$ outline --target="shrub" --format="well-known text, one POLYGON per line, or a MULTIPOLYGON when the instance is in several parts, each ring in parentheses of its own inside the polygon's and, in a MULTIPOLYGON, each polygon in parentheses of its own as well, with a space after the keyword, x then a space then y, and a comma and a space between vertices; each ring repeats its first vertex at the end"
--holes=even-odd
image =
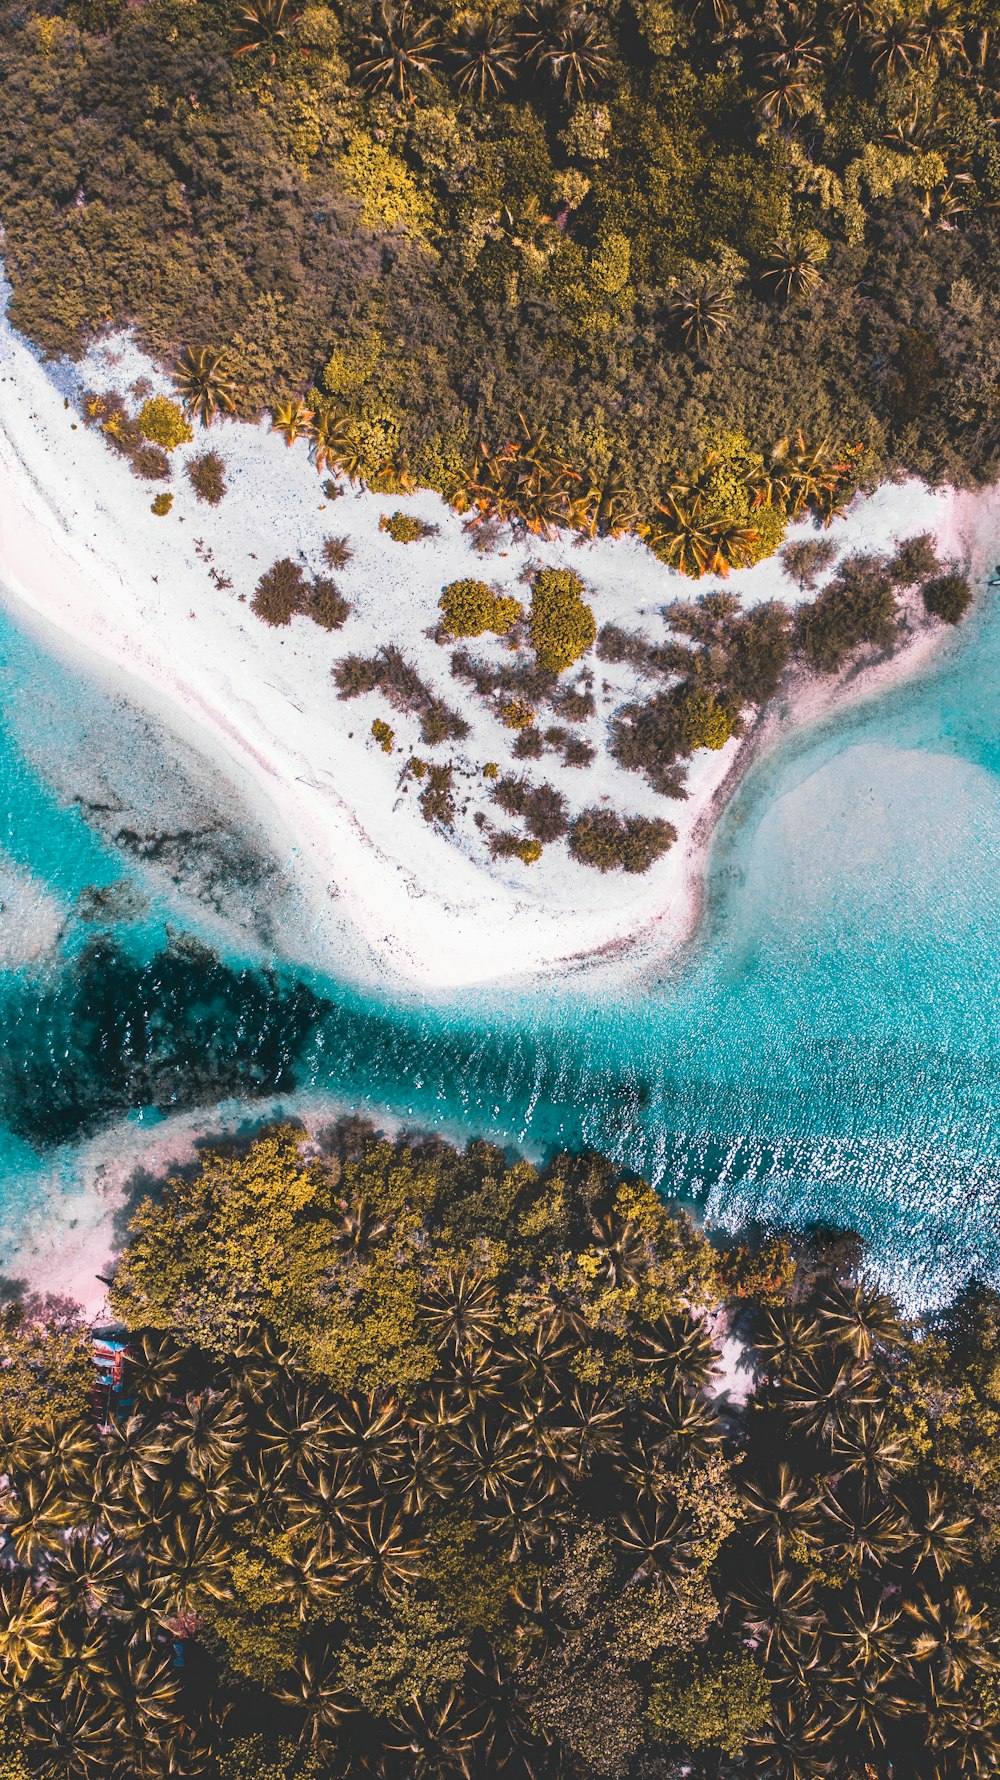
POLYGON ((534 864, 541 856, 544 849, 540 840, 518 836, 510 833, 496 834, 491 841, 491 852, 493 857, 512 858, 516 857, 526 864, 534 864))
POLYGON ((193 431, 179 404, 163 394, 151 398, 144 403, 138 415, 138 425, 145 439, 169 451, 193 439, 193 431))
POLYGON ((595 749, 580 737, 570 737, 563 747, 563 760, 568 767, 580 768, 588 766, 595 757, 595 749))
POLYGON ((570 824, 569 837, 570 852, 578 862, 604 872, 621 869, 630 874, 644 873, 676 840, 676 829, 666 820, 637 817, 621 817, 611 810, 592 808, 585 811, 570 824))
POLYGON ((381 749, 387 754, 393 752, 394 742, 394 733, 391 727, 382 719, 375 719, 371 726, 371 735, 381 749))
POLYGON ((259 578, 251 603, 252 610, 268 625, 276 627, 288 625, 293 615, 303 609, 306 599, 306 590, 302 568, 298 563, 286 558, 279 560, 259 578))
POLYGON ((825 538, 792 541, 785 544, 779 554, 785 570, 803 591, 811 591, 822 574, 832 566, 837 554, 837 547, 832 540, 825 538))
POLYGON ((347 538, 332 536, 325 540, 322 549, 324 561, 328 567, 335 569, 343 569, 353 556, 353 550, 347 538))
POLYGON ((419 803, 425 821, 451 827, 454 821, 455 809, 452 781, 453 771, 452 765, 431 765, 428 770, 428 783, 420 796, 419 803))
POLYGON ((379 684, 379 667, 376 659, 350 654, 334 665, 332 672, 340 699, 348 700, 377 689, 379 684))
POLYGON ((497 783, 493 792, 494 801, 509 815, 518 815, 524 818, 530 834, 542 843, 556 841, 566 832, 568 825, 565 800, 560 792, 549 784, 534 785, 522 778, 506 776, 497 783))
POLYGON ((514 699, 503 702, 498 709, 501 720, 506 727, 517 730, 525 730, 534 723, 534 709, 524 700, 514 699))
POLYGON ((560 715, 571 723, 582 722, 594 714, 596 707, 593 693, 587 687, 568 687, 558 693, 553 702, 560 715))
POLYGON ((928 613, 950 624, 956 624, 965 616, 972 602, 972 591, 967 577, 956 572, 936 577, 926 583, 922 590, 923 602, 928 613))
POLYGON ((529 625, 532 644, 539 667, 558 674, 576 661, 593 645, 596 635, 596 626, 592 610, 582 599, 583 582, 573 571, 548 569, 538 572, 533 582, 529 625))
POLYGON ((408 764, 408 770, 411 775, 419 781, 426 777, 428 770, 428 764, 419 757, 412 756, 408 764))
POLYGON ((169 457, 160 447, 147 443, 139 446, 131 455, 130 462, 134 475, 147 480, 170 480, 172 473, 169 457))
POLYGON ((605 624, 597 636, 596 652, 599 659, 612 664, 626 663, 640 670, 648 665, 650 646, 646 638, 629 632, 614 624, 605 624))
POLYGON ((889 565, 888 572, 897 583, 904 586, 916 586, 940 574, 941 565, 935 552, 933 534, 923 533, 906 540, 898 546, 896 553, 889 565))
POLYGON ((344 598, 331 580, 315 577, 309 592, 305 609, 308 616, 323 629, 330 631, 342 628, 351 610, 349 602, 344 598))
POLYGON ((379 529, 389 535, 392 540, 401 543, 409 543, 417 541, 431 534, 434 529, 418 518, 398 510, 390 515, 380 517, 379 529))
POLYGON ((489 632, 499 635, 505 635, 522 615, 521 605, 512 597, 498 597, 485 583, 472 579, 463 579, 447 585, 442 591, 439 603, 446 629, 450 635, 463 637, 476 636, 489 632))
POLYGON ((206 451, 190 459, 185 466, 185 472, 189 479, 199 501, 214 507, 220 504, 227 491, 223 460, 216 451, 206 451))
POLYGON ((326 500, 331 502, 342 497, 345 492, 343 485, 329 478, 322 483, 322 491, 326 500))
POLYGON ((713 692, 699 686, 687 684, 676 689, 673 694, 676 732, 680 752, 691 753, 702 748, 715 751, 722 748, 733 734, 733 718, 731 712, 717 698, 713 692))
POLYGON ((493 762, 489 762, 484 764, 482 771, 483 777, 489 780, 496 780, 499 776, 499 767, 497 763, 493 762))
POLYGON ((464 739, 469 733, 469 725, 464 718, 450 708, 443 700, 434 698, 423 713, 421 723, 421 738, 427 745, 434 745, 443 741, 464 739))
POLYGON ((542 737, 534 726, 520 730, 514 742, 512 752, 515 758, 522 759, 539 758, 543 754, 544 748, 542 737))
POLYGON ((173 494, 166 492, 162 492, 156 496, 151 504, 151 512, 157 516, 165 516, 170 513, 173 503, 173 494))
POLYGON ((836 672, 851 653, 863 643, 888 648, 897 636, 897 610, 895 592, 883 558, 858 555, 842 563, 834 579, 810 605, 801 607, 795 615, 795 643, 809 667, 819 672, 836 672))

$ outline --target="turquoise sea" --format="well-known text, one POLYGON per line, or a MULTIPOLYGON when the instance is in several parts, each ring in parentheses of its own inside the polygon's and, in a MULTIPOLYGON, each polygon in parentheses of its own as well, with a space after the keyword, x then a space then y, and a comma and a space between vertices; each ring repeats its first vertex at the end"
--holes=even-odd
POLYGON ((232 795, 114 692, 56 658, 9 613, 0 613, 0 852, 62 918, 62 940, 47 958, 0 967, 0 1272, 10 1263, 11 1231, 54 1181, 80 1186, 83 1146, 96 1133, 203 1106, 206 1129, 221 1101, 345 1101, 458 1133, 486 1133, 537 1151, 584 1143, 601 1147, 702 1207, 713 1221, 839 1222, 861 1230, 882 1270, 912 1300, 937 1298, 971 1271, 1000 1280, 1000 605, 991 595, 929 674, 789 739, 751 770, 721 822, 711 856, 704 927, 692 950, 642 996, 588 989, 586 975, 533 993, 486 989, 444 1001, 386 999, 324 974, 275 966, 272 943, 286 901, 280 874, 232 795), (130 886, 96 899, 92 887, 130 886))

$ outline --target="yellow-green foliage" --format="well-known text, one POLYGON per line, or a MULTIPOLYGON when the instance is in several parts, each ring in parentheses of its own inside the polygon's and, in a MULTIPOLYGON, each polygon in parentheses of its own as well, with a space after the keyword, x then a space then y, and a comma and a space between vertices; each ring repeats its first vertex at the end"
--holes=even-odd
POLYGON ((346 152, 338 166, 348 192, 361 199, 361 223, 371 230, 400 230, 412 235, 421 235, 430 224, 432 213, 429 201, 421 191, 408 167, 382 143, 377 142, 365 131, 359 129, 350 136, 346 152))
POLYGON ((89 1332, 84 1322, 69 1318, 44 1320, 16 1303, 0 1310, 0 1422, 9 1429, 35 1424, 44 1414, 74 1416, 87 1413, 93 1378, 93 1360, 89 1332))
POLYGON ((520 603, 512 597, 499 597, 486 583, 470 578, 448 584, 442 591, 439 603, 447 631, 453 636, 472 637, 488 632, 504 636, 522 615, 520 603))
POLYGON ((426 535, 427 528, 422 520, 398 510, 390 515, 383 515, 379 522, 379 528, 397 543, 411 543, 419 540, 426 535))
POLYGON ((489 762, 484 764, 482 771, 483 777, 489 780, 496 780, 499 776, 499 763, 489 762))
POLYGON ((372 378, 381 358, 383 343, 381 334, 376 330, 340 344, 333 349, 322 374, 322 387, 327 394, 347 400, 356 400, 372 378))
POLYGON ((753 490, 764 471, 764 457, 754 450, 742 432, 727 432, 713 439, 705 460, 707 474, 703 475, 701 485, 705 498, 703 513, 705 519, 749 527, 759 535, 748 547, 747 555, 751 564, 772 555, 783 539, 788 521, 782 508, 769 506, 755 507, 753 490))
POLYGON ((535 713, 532 706, 523 700, 515 699, 503 702, 498 709, 501 720, 506 727, 515 730, 523 730, 533 725, 535 713))
POLYGON ((558 674, 579 659, 595 643, 596 625, 592 610, 583 600, 583 581, 571 570, 544 569, 533 580, 530 616, 530 634, 539 667, 558 674))
POLYGON ((375 719, 372 724, 371 729, 372 736, 384 753, 392 753, 394 745, 394 731, 383 719, 375 719))
POLYGON ((656 1734, 669 1743, 687 1744, 696 1749, 714 1748, 733 1758, 739 1757, 750 1735, 762 1728, 770 1715, 770 1690, 759 1666, 746 1655, 729 1655, 715 1665, 705 1661, 683 1669, 664 1664, 658 1669, 650 1695, 648 1715, 656 1734))
POLYGON ((156 496, 151 504, 151 512, 157 516, 165 516, 169 514, 172 508, 174 496, 168 492, 162 492, 156 496))
POLYGON ((170 450, 193 439, 193 431, 179 404, 164 395, 157 395, 145 401, 138 415, 138 424, 145 438, 166 450, 170 450))
POLYGON ((529 837, 520 837, 514 834, 505 834, 497 837, 493 846, 494 853, 497 857, 516 858, 529 865, 536 863, 542 857, 543 847, 542 841, 529 837))
POLYGON ((718 701, 712 692, 696 686, 687 686, 678 697, 675 705, 677 734, 684 752, 690 753, 699 748, 717 750, 723 747, 733 734, 733 720, 730 711, 718 701))

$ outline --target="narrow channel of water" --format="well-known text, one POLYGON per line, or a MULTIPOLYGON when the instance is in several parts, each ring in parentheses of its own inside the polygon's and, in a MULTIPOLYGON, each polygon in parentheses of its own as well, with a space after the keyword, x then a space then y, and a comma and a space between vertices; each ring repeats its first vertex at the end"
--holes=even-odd
POLYGON ((995 1010, 1000 938, 1000 603, 991 598, 933 673, 786 742, 749 774, 722 822, 710 864, 706 926, 694 951, 642 1001, 597 997, 582 978, 532 994, 471 993, 449 1002, 389 1003, 317 973, 271 969, 271 942, 287 896, 261 838, 238 812, 220 821, 221 792, 207 772, 125 704, 46 654, 9 616, 0 616, 0 1021, 0 1243, 54 1172, 69 1181, 83 1140, 110 1121, 150 1118, 150 1107, 211 1106, 234 1093, 342 1098, 467 1133, 486 1132, 537 1148, 594 1143, 692 1197, 723 1223, 755 1218, 851 1222, 867 1236, 887 1273, 913 1297, 939 1294, 972 1269, 1000 1279, 1000 1027, 995 1010))

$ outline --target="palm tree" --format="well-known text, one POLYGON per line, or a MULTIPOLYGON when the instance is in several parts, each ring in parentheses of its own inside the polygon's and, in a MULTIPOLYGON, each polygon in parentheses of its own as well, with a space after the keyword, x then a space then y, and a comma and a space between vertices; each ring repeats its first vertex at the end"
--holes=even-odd
POLYGON ((451 51, 456 85, 463 97, 474 99, 480 105, 497 96, 514 77, 516 70, 516 48, 514 36, 509 24, 503 16, 475 15, 464 19, 459 25, 451 51))
POLYGON ((138 1746, 150 1740, 156 1740, 166 1728, 175 1726, 182 1718, 180 1677, 169 1655, 162 1651, 139 1645, 129 1645, 120 1653, 114 1666, 101 1680, 101 1691, 111 1708, 116 1736, 125 1737, 138 1746))
POLYGON ((313 432, 314 412, 304 401, 289 399, 276 405, 272 413, 272 430, 277 430, 284 435, 287 445, 291 445, 300 436, 311 437, 313 432))
POLYGON ((126 1570, 121 1550, 105 1533, 88 1530, 65 1539, 48 1561, 45 1580, 46 1592, 57 1602, 61 1614, 79 1610, 91 1617, 120 1601, 126 1570))
POLYGON ((925 1591, 915 1600, 905 1602, 905 1611, 916 1622, 911 1652, 914 1661, 925 1666, 933 1695, 960 1689, 967 1675, 974 1671, 996 1668, 996 1662, 984 1645, 985 1614, 974 1609, 968 1590, 962 1585, 956 1585, 941 1599, 934 1598, 925 1591))
POLYGON ((270 1402, 258 1426, 257 1436, 262 1454, 267 1462, 275 1467, 277 1478, 290 1476, 298 1480, 310 1475, 327 1461, 339 1436, 340 1428, 336 1407, 332 1401, 309 1385, 299 1385, 294 1389, 277 1392, 270 1402))
POLYGON ((359 467, 358 446, 353 420, 328 408, 323 408, 316 413, 314 419, 314 460, 318 472, 322 473, 329 468, 346 473, 353 478, 359 467))
POLYGON ((751 1738, 749 1749, 760 1771, 772 1780, 815 1780, 831 1771, 832 1760, 832 1724, 819 1707, 802 1700, 801 1695, 795 1698, 779 1695, 774 1704, 771 1717, 762 1731, 751 1738))
POLYGON ((348 1530, 358 1525, 374 1505, 348 1465, 335 1464, 330 1470, 324 1469, 309 1483, 306 1495, 286 1501, 288 1529, 296 1536, 308 1539, 321 1559, 330 1560, 343 1546, 348 1530))
POLYGON ((895 1503, 882 1504, 870 1501, 862 1491, 855 1491, 842 1481, 835 1496, 828 1496, 823 1503, 824 1518, 831 1531, 831 1543, 842 1558, 854 1568, 869 1566, 878 1570, 905 1548, 907 1542, 904 1522, 895 1503))
POLYGON ((328 1649, 303 1653, 291 1678, 275 1690, 277 1699, 295 1711, 302 1719, 301 1740, 316 1748, 329 1739, 342 1723, 358 1709, 355 1700, 338 1684, 336 1661, 328 1649))
POLYGON ((518 1428, 508 1423, 504 1426, 480 1411, 476 1420, 465 1428, 456 1449, 453 1469, 456 1482, 486 1502, 514 1493, 524 1482, 531 1468, 531 1458, 518 1428))
POLYGON ((653 1323, 640 1326, 636 1342, 636 1361, 641 1366, 665 1370, 678 1382, 689 1388, 698 1389, 704 1387, 714 1375, 718 1362, 716 1352, 702 1319, 695 1318, 685 1307, 672 1314, 664 1314, 653 1323))
POLYGON ((962 18, 950 0, 925 0, 924 7, 914 22, 914 29, 921 47, 921 60, 926 63, 934 60, 943 68, 947 68, 956 62, 965 60, 962 18))
POLYGON ((178 1390, 183 1373, 186 1353, 173 1336, 162 1331, 146 1330, 137 1337, 130 1337, 126 1353, 126 1376, 130 1394, 141 1404, 159 1404, 174 1395, 178 1390))
POLYGON ((17 1486, 5 1485, 0 1494, 0 1524, 6 1526, 20 1563, 31 1566, 48 1549, 56 1544, 62 1531, 72 1523, 73 1510, 64 1493, 45 1478, 28 1474, 17 1486))
POLYGON ((608 46, 595 19, 584 7, 573 4, 571 0, 537 0, 525 9, 525 23, 518 33, 524 61, 537 73, 544 73, 557 85, 562 83, 567 100, 580 95, 603 75, 608 65, 608 46))
POLYGON ((217 413, 235 413, 237 402, 237 386, 228 371, 224 353, 207 347, 198 348, 186 347, 181 355, 174 372, 174 385, 181 397, 187 414, 199 418, 206 426, 211 424, 217 413))
POLYGON ((464 1269, 451 1268, 441 1281, 427 1288, 420 1299, 419 1312, 439 1350, 450 1348, 457 1354, 476 1347, 489 1348, 497 1335, 497 1303, 494 1288, 483 1273, 464 1269))
POLYGON ((574 1383, 563 1411, 563 1429, 577 1472, 588 1471, 594 1458, 620 1454, 623 1425, 622 1411, 609 1392, 590 1385, 574 1383))
POLYGON ((874 1675, 881 1683, 900 1666, 901 1633, 901 1610, 885 1601, 879 1592, 869 1599, 856 1582, 853 1590, 839 1606, 839 1622, 833 1631, 847 1671, 874 1675))
POLYGON ((968 1563, 971 1548, 969 1536, 973 1523, 971 1518, 954 1514, 948 1507, 945 1499, 937 1485, 932 1485, 900 1498, 909 1526, 911 1543, 909 1549, 915 1569, 925 1564, 931 1566, 941 1579, 952 1569, 968 1563))
POLYGON ((185 1518, 177 1514, 164 1534, 146 1553, 146 1563, 164 1621, 196 1616, 206 1600, 223 1601, 230 1597, 230 1553, 220 1531, 209 1522, 185 1518))
POLYGON ((860 1280, 846 1285, 835 1279, 826 1286, 815 1303, 816 1314, 824 1330, 833 1340, 846 1347, 858 1358, 868 1360, 876 1346, 898 1347, 903 1339, 902 1330, 895 1307, 888 1296, 860 1280))
POLYGON ((398 1497, 402 1512, 406 1515, 422 1514, 434 1500, 445 1498, 451 1493, 451 1481, 448 1475, 446 1458, 433 1434, 422 1429, 411 1430, 404 1453, 386 1480, 398 1497))
POLYGON ((30 1578, 0 1582, 0 1665, 5 1673, 20 1681, 34 1663, 45 1664, 53 1643, 56 1625, 57 1604, 53 1598, 38 1592, 30 1578))
POLYGON ((329 1561, 324 1560, 315 1547, 303 1555, 292 1555, 284 1560, 274 1581, 275 1593, 280 1601, 295 1609, 301 1622, 316 1616, 329 1618, 339 1590, 359 1572, 354 1556, 345 1550, 329 1561))
POLYGON ((99 1487, 106 1485, 115 1491, 130 1491, 161 1478, 169 1466, 171 1459, 171 1448, 164 1433, 133 1413, 125 1422, 113 1420, 104 1438, 103 1451, 94 1475, 99 1487))
POLYGON ((223 1468, 235 1458, 242 1448, 247 1425, 245 1411, 238 1398, 227 1392, 208 1389, 186 1395, 184 1412, 174 1417, 170 1426, 173 1450, 183 1461, 188 1470, 196 1476, 223 1468))
POLYGON ((755 102, 755 108, 764 119, 779 126, 790 126, 808 109, 811 95, 808 79, 804 74, 791 67, 779 67, 766 75, 762 81, 761 90, 755 102))
POLYGON ((781 1461, 775 1481, 767 1486, 750 1484, 744 1487, 748 1526, 755 1543, 772 1543, 779 1563, 784 1564, 791 1553, 816 1543, 820 1496, 797 1475, 788 1461, 781 1461))
POLYGON ((910 20, 894 14, 886 14, 866 33, 865 42, 873 75, 881 77, 894 77, 906 74, 919 58, 921 50, 921 41, 917 30, 910 20))
POLYGON ((911 1462, 903 1441, 893 1435, 885 1411, 862 1414, 856 1424, 835 1435, 831 1444, 832 1453, 843 1462, 843 1469, 847 1475, 856 1477, 867 1495, 884 1493, 899 1472, 906 1469, 911 1462))
POLYGON ((91 1474, 98 1455, 99 1445, 93 1425, 78 1418, 62 1418, 46 1417, 31 1427, 18 1443, 18 1448, 12 1456, 13 1468, 44 1474, 52 1483, 64 1485, 91 1474))
POLYGON ((632 1219, 612 1211, 603 1217, 592 1219, 592 1239, 600 1261, 600 1276, 610 1285, 617 1288, 639 1284, 648 1272, 651 1256, 650 1240, 642 1225, 632 1219))
POLYGON ((302 17, 303 7, 296 7, 293 0, 246 0, 237 12, 234 28, 237 44, 234 54, 238 56, 260 49, 267 52, 269 64, 275 66, 278 47, 283 43, 289 31, 302 17))
POLYGON ((384 1503, 370 1512, 361 1526, 352 1530, 348 1555, 352 1571, 391 1600, 417 1579, 421 1570, 424 1554, 424 1544, 407 1532, 403 1516, 395 1512, 389 1504, 384 1503))
POLYGON ((511 1590, 510 1597, 516 1612, 516 1636, 519 1644, 528 1656, 542 1655, 552 1644, 560 1641, 567 1624, 562 1608, 561 1590, 555 1590, 539 1577, 517 1583, 511 1590))
POLYGON ((752 1343, 764 1369, 785 1373, 807 1361, 820 1348, 822 1337, 818 1323, 786 1303, 765 1311, 761 1327, 752 1343))
POLYGON ((819 269, 825 249, 821 239, 810 234, 781 237, 775 242, 766 259, 761 277, 772 291, 786 302, 812 293, 822 281, 819 269))
POLYGON ((726 287, 708 278, 704 278, 691 286, 677 285, 667 303, 667 315, 676 328, 686 349, 701 354, 711 339, 725 332, 732 320, 733 310, 732 294, 726 287))
POLYGON ((678 1508, 656 1503, 639 1503, 632 1509, 624 1511, 618 1517, 613 1536, 631 1563, 636 1564, 630 1579, 650 1578, 673 1585, 692 1564, 693 1550, 690 1524, 678 1508))
POLYGON ((391 1227, 362 1196, 351 1200, 342 1198, 338 1200, 331 1222, 333 1239, 338 1250, 343 1254, 352 1254, 363 1259, 385 1238, 391 1227))
POLYGON ((873 1407, 873 1380, 870 1368, 827 1349, 795 1369, 786 1382, 782 1396, 782 1406, 789 1425, 806 1438, 830 1444, 834 1438, 853 1428, 864 1413, 873 1407))
POLYGON ((363 84, 373 90, 393 93, 402 101, 413 101, 413 82, 422 77, 431 77, 439 64, 440 28, 437 20, 433 18, 418 22, 414 17, 409 0, 401 0, 397 6, 389 0, 379 0, 366 36, 369 54, 357 67, 356 71, 363 84))
POLYGON ((77 1686, 67 1694, 36 1703, 22 1718, 22 1728, 29 1756, 33 1763, 68 1780, 95 1780, 106 1773, 114 1751, 113 1722, 109 1708, 77 1686))
POLYGON ((813 1581, 809 1576, 798 1581, 786 1567, 775 1570, 772 1565, 769 1575, 758 1584, 741 1593, 734 1593, 733 1600, 742 1607, 745 1626, 762 1644, 764 1657, 798 1649, 809 1642, 821 1622, 815 1598, 813 1581))
POLYGON ((390 1753, 402 1757, 401 1770, 414 1780, 445 1780, 448 1775, 470 1774, 468 1758, 474 1742, 472 1722, 460 1695, 452 1688, 436 1705, 426 1704, 415 1698, 411 1705, 389 1719, 382 1746, 390 1753))
POLYGON ((385 1469, 397 1462, 405 1446, 407 1434, 404 1420, 394 1400, 381 1401, 379 1392, 351 1393, 338 1402, 334 1415, 333 1447, 358 1474, 366 1472, 378 1480, 385 1469))

